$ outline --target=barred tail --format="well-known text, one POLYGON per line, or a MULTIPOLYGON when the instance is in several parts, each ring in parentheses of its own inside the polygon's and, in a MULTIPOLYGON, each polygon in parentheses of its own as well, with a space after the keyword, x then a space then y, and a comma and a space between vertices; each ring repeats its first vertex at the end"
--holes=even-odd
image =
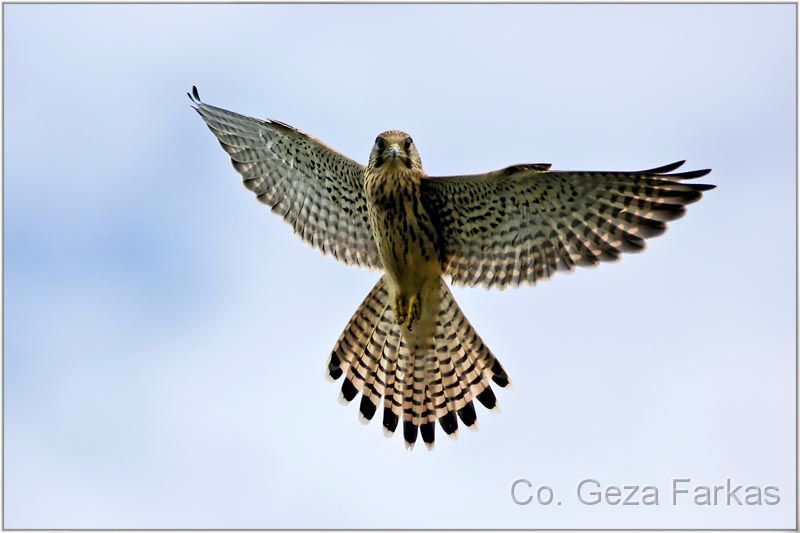
POLYGON ((382 277, 360 305, 334 347, 328 365, 328 376, 335 381, 346 373, 341 389, 341 399, 349 403, 361 392, 360 417, 365 423, 371 420, 383 398, 383 425, 388 437, 394 432, 402 418, 404 438, 408 448, 413 447, 419 432, 427 448, 432 448, 435 440, 435 424, 437 420, 446 434, 456 436, 459 418, 466 427, 477 428, 473 398, 489 409, 495 408, 497 401, 489 383, 489 378, 502 388, 510 384, 506 372, 469 323, 442 279, 439 283, 438 301, 422 304, 436 306, 432 328, 416 328, 413 333, 395 322, 386 281, 382 277))

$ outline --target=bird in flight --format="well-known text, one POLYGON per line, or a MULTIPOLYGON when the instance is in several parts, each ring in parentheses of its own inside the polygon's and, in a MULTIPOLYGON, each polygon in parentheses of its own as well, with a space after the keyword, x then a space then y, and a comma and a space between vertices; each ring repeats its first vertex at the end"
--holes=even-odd
POLYGON ((553 171, 550 164, 520 164, 481 174, 440 177, 426 176, 415 141, 408 134, 392 129, 375 138, 366 167, 345 156, 314 138, 278 120, 252 118, 201 102, 195 86, 189 96, 195 108, 230 157, 248 189, 293 227, 295 233, 320 251, 348 264, 381 271, 382 275, 355 312, 336 343, 328 360, 327 375, 334 381, 344 376, 340 397, 348 403, 361 393, 359 412, 363 422, 371 420, 382 403, 383 430, 390 436, 401 422, 406 447, 412 448, 419 434, 429 449, 434 446, 436 421, 447 435, 456 435, 459 423, 474 429, 476 423, 475 399, 491 411, 498 403, 489 381, 503 388, 510 384, 506 371, 463 314, 443 278, 449 278, 452 284, 493 288, 533 284, 561 271, 618 259, 622 253, 643 251, 646 239, 663 234, 667 223, 684 215, 685 207, 716 186, 686 182, 707 175, 711 169, 675 172, 685 161, 641 171, 553 171))

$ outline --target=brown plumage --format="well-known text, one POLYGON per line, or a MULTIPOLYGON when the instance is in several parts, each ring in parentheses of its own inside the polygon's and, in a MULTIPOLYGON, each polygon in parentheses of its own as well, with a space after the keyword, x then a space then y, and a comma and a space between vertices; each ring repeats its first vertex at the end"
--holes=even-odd
POLYGON ((344 376, 340 397, 348 403, 361 393, 359 415, 369 422, 382 404, 383 429, 390 435, 402 421, 405 443, 412 448, 419 434, 428 447, 434 446, 436 421, 449 436, 457 433, 458 419, 469 428, 476 425, 475 399, 491 410, 498 404, 489 380, 504 388, 510 383, 507 374, 462 313, 442 277, 449 277, 454 284, 504 287, 537 282, 563 270, 617 260, 622 253, 643 251, 646 239, 664 233, 668 221, 677 219, 713 185, 686 183, 711 171, 674 172, 684 161, 643 171, 627 172, 550 171, 550 164, 521 164, 482 174, 433 178, 425 175, 415 143, 407 134, 392 129, 376 137, 367 167, 347 158, 317 140, 281 122, 251 118, 202 103, 193 88, 195 108, 229 155, 248 188, 293 226, 295 232, 318 249, 345 262, 383 271, 382 276, 356 311, 334 347, 328 363, 328 376, 335 380, 344 376))

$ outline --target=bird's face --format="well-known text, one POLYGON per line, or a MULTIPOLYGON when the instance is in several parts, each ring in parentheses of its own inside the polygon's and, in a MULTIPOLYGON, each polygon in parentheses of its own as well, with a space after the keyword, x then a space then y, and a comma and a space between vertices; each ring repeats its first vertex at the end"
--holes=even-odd
POLYGON ((421 159, 412 138, 407 134, 401 131, 391 130, 382 133, 377 136, 370 156, 369 165, 374 168, 379 169, 385 169, 394 168, 408 170, 422 170, 421 159))

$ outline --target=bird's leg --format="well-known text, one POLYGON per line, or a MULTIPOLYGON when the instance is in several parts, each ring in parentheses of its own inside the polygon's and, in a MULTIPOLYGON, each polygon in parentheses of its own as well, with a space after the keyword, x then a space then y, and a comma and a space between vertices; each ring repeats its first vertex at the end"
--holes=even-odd
POLYGON ((397 295, 394 299, 392 307, 395 318, 397 324, 402 326, 406 322, 407 318, 407 311, 408 311, 406 299, 402 295, 397 295))
POLYGON ((398 294, 394 299, 392 306, 396 321, 401 326, 407 326, 409 330, 413 330, 414 325, 420 319, 420 295, 416 294, 407 298, 398 294))
POLYGON ((413 330, 414 324, 419 320, 420 316, 420 306, 419 295, 415 294, 410 297, 408 303, 408 308, 407 325, 409 330, 413 330))

